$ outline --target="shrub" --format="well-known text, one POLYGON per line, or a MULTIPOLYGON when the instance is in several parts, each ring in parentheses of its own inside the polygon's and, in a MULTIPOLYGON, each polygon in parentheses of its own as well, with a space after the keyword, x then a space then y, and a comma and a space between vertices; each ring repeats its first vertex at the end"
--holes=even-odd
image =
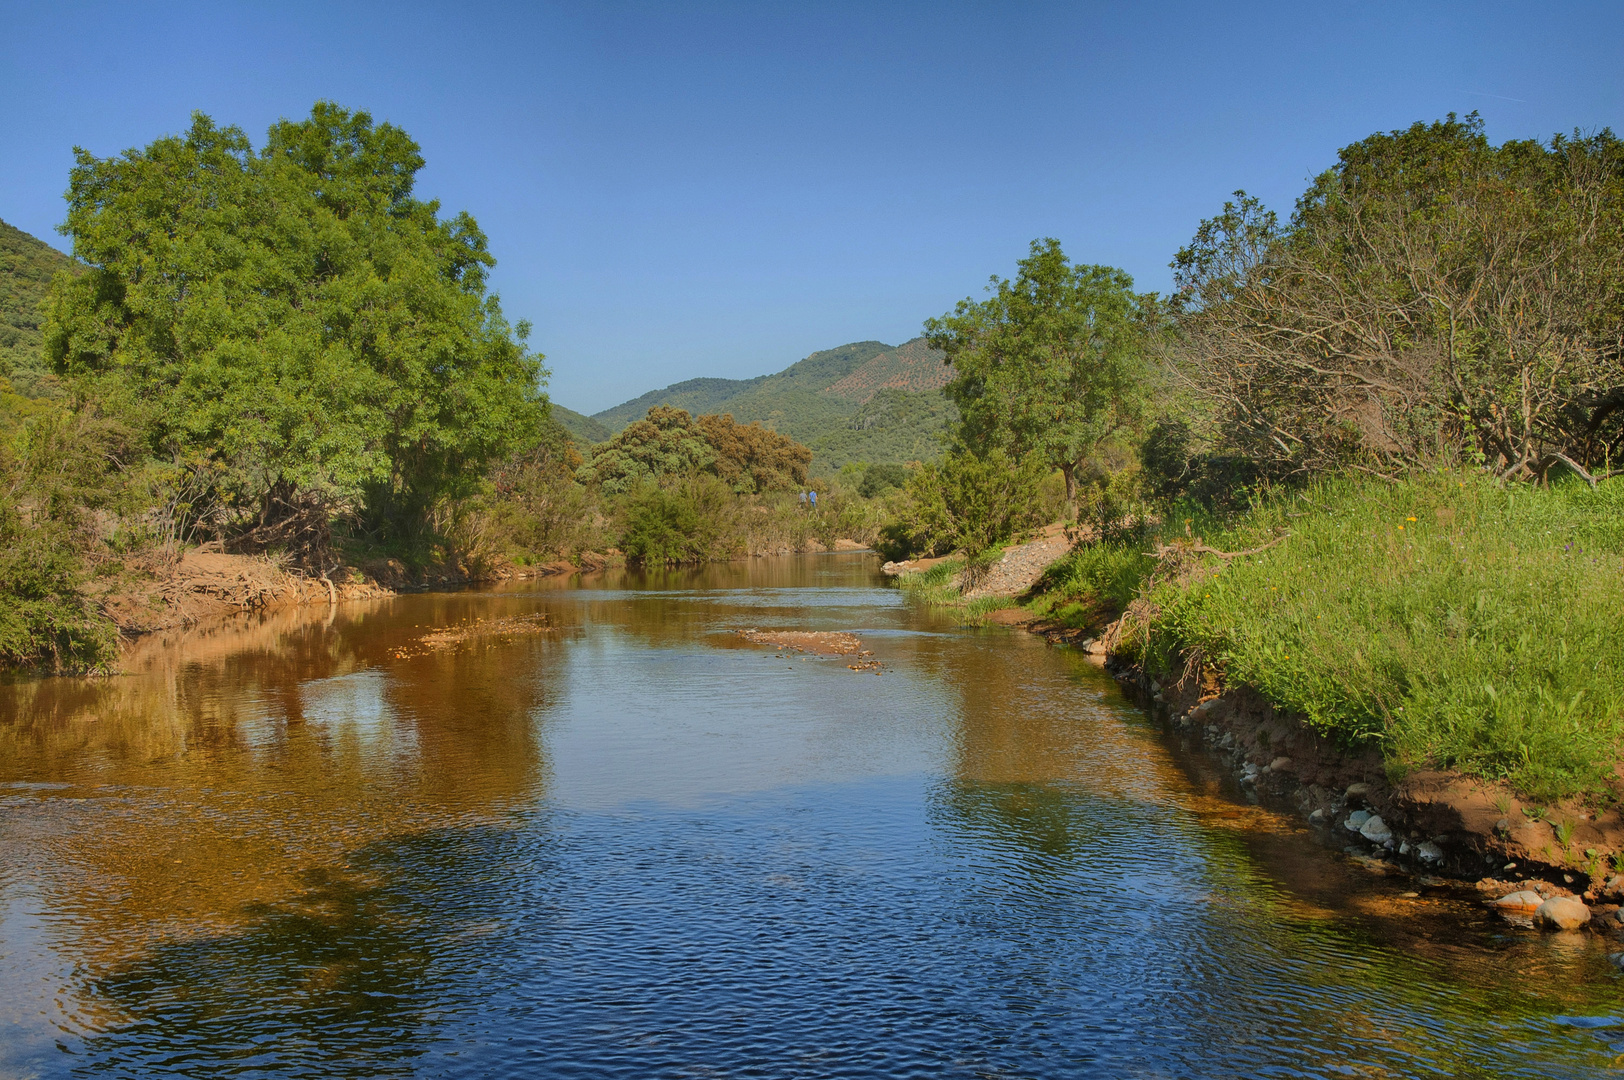
POLYGON ((736 498, 719 479, 702 473, 667 487, 646 483, 631 491, 621 509, 623 525, 621 547, 629 562, 647 565, 702 562, 744 554, 744 531, 736 498))

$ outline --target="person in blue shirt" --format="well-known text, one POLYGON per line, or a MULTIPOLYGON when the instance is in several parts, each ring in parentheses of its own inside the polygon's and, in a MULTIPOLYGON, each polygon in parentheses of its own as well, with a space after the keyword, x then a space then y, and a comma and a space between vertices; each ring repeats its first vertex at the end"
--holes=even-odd
POLYGON ((814 490, 808 492, 808 497, 810 508, 815 511, 817 503, 817 492, 814 490))

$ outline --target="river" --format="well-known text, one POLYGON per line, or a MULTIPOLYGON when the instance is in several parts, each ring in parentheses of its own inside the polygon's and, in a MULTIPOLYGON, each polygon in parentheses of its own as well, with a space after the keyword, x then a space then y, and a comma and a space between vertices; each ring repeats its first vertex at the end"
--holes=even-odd
POLYGON ((1315 843, 1295 820, 1252 805, 1124 699, 1112 678, 1081 655, 1016 631, 965 629, 884 584, 868 554, 769 559, 651 574, 617 573, 274 613, 141 642, 122 677, 0 685, 0 1077, 146 1076, 411 1077, 1603 1077, 1624 1048, 1624 1007, 1605 941, 1591 935, 1539 936, 1499 926, 1462 896, 1377 876, 1315 843), (749 643, 738 630, 854 631, 881 669, 749 643))

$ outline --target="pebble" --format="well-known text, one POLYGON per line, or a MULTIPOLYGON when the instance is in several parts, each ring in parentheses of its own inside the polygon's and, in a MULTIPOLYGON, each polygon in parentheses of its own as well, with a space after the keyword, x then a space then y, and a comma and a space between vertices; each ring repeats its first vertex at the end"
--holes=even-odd
POLYGON ((1590 920, 1590 911, 1582 901, 1569 897, 1554 897, 1543 902, 1534 912, 1535 923, 1547 929, 1568 930, 1578 929, 1590 920))
POLYGON ((1359 832, 1362 828, 1373 815, 1369 811, 1357 810, 1352 812, 1344 822, 1344 827, 1350 831, 1359 832))
POLYGON ((1368 796, 1369 792, 1369 785, 1361 782, 1352 784, 1345 790, 1344 797, 1349 801, 1362 800, 1368 796))
POLYGON ((1424 861, 1440 861, 1444 854, 1441 848, 1435 842, 1427 841, 1416 846, 1415 851, 1417 856, 1424 861))
POLYGON ((1291 758, 1284 756, 1277 756, 1268 766, 1269 770, 1278 772, 1289 767, 1291 763, 1291 758))
POLYGON ((1323 821, 1326 816, 1325 808, 1316 808, 1309 816, 1309 821, 1317 823, 1323 821))

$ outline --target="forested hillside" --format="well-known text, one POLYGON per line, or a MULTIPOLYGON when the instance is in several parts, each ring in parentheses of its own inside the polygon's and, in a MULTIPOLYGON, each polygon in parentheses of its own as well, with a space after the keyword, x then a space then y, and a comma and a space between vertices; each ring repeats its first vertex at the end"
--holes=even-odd
POLYGON ((756 422, 814 448, 813 474, 833 473, 849 462, 894 463, 933 459, 941 453, 941 438, 953 416, 952 406, 939 392, 951 373, 938 353, 928 348, 921 337, 896 348, 877 341, 858 342, 814 353, 778 373, 746 380, 693 379, 652 392, 590 417, 616 431, 643 417, 652 406, 669 405, 697 414, 729 414, 742 423, 756 422))
POLYGON ((608 426, 596 419, 552 403, 550 409, 551 418, 570 435, 576 443, 589 446, 606 441, 612 437, 614 433, 608 426))
POLYGON ((78 265, 73 259, 34 237, 0 220, 0 378, 8 378, 19 395, 32 398, 48 395, 55 382, 45 376, 46 369, 41 354, 43 316, 41 306, 52 278, 59 270, 74 270, 78 265))

